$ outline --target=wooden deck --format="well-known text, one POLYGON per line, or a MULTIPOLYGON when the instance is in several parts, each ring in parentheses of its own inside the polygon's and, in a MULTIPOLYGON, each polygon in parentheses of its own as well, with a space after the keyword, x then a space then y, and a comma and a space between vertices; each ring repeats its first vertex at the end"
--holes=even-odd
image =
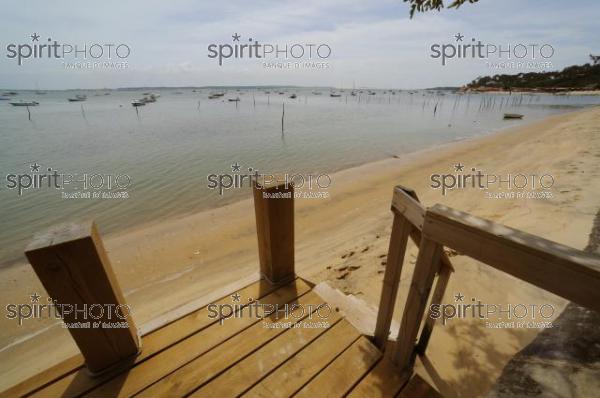
POLYGON ((243 305, 257 301, 262 304, 301 304, 308 310, 297 308, 290 312, 291 317, 232 317, 220 322, 218 318, 209 318, 210 310, 208 306, 199 309, 144 336, 140 355, 124 366, 99 376, 92 377, 83 365, 83 359, 79 356, 44 372, 6 392, 5 396, 28 395, 39 397, 127 397, 132 396, 151 397, 174 396, 213 397, 337 397, 411 397, 440 396, 418 376, 402 375, 371 341, 356 329, 334 309, 323 319, 308 312, 324 302, 308 282, 298 278, 279 287, 263 281, 256 282, 215 302, 215 304, 243 305), (328 322, 329 327, 309 327, 321 321, 328 322), (280 327, 289 322, 297 327, 280 327))

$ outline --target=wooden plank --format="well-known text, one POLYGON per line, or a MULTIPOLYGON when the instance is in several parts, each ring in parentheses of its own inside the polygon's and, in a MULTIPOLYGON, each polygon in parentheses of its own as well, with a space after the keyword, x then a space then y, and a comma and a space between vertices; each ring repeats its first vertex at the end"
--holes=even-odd
POLYGON ((411 379, 408 384, 404 387, 398 396, 398 398, 442 398, 442 395, 438 392, 417 374, 415 374, 411 379))
MULTIPOLYGON (((189 396, 192 397, 237 397, 250 388, 273 370, 299 351, 310 344, 317 338, 328 330, 328 328, 318 327, 300 328, 292 329, 275 338, 257 351, 250 355, 189 396)), ((328 320, 332 328, 341 318, 336 312, 332 312, 328 320)), ((307 324, 311 322, 300 322, 299 325, 307 324)))
POLYGON ((442 244, 514 276, 593 310, 600 311, 600 257, 514 229, 437 204, 428 212, 424 229, 424 234, 442 244))
POLYGON ((395 186, 392 201, 392 210, 402 215, 413 225, 419 230, 422 230, 425 214, 425 209, 421 203, 418 200, 415 193, 411 189, 412 194, 408 193, 406 188, 395 186))
MULTIPOLYGON (((413 207, 411 213, 415 214, 411 222, 416 228, 413 228, 410 235, 413 242, 418 246, 420 245, 421 237, 421 230, 423 226, 426 209, 420 202, 415 191, 409 188, 399 185, 395 187, 392 206, 392 212, 398 212, 398 208, 402 208, 402 206, 413 207), (394 204, 394 199, 399 196, 404 204, 397 207, 394 204), (420 206, 421 211, 413 208, 416 206, 420 206), (420 215, 422 212, 423 218, 420 215)), ((442 253, 441 261, 443 265, 449 267, 453 273, 454 268, 451 262, 445 252, 442 253)))
POLYGON ((348 397, 353 398, 361 398, 365 397, 374 398, 383 398, 394 397, 408 381, 411 375, 409 372, 402 373, 388 358, 382 358, 378 363, 356 386, 349 394, 348 397))
POLYGON ((258 240, 260 266, 261 274, 269 281, 276 283, 291 280, 294 276, 294 189, 291 183, 280 183, 276 181, 272 185, 266 182, 253 181, 253 192, 258 240))
MULTIPOLYGON (((339 290, 332 287, 325 281, 323 281, 314 286, 312 291, 316 293, 326 302, 339 313, 363 335, 372 338, 374 337, 378 311, 377 307, 352 294, 347 295, 339 290)), ((393 320, 389 330, 399 330, 399 323, 393 320)), ((389 337, 389 340, 395 340, 395 333, 389 337)))
POLYGON ((76 370, 84 366, 84 357, 80 354, 76 354, 67 359, 36 374, 1 392, 0 393, 0 398, 8 398, 25 396, 45 386, 62 377, 66 376, 76 370))
POLYGON ((408 239, 412 226, 407 219, 399 215, 395 215, 393 223, 387 258, 387 260, 380 299, 374 338, 374 343, 379 349, 384 350, 387 343, 393 316, 393 313, 399 285, 408 239))
POLYGON ((136 328, 113 271, 94 222, 90 221, 81 223, 69 223, 56 226, 41 234, 36 235, 25 251, 26 256, 50 297, 63 306, 56 307, 66 323, 100 322, 98 327, 68 329, 85 359, 86 366, 93 373, 102 372, 136 355, 139 350, 139 340, 136 328), (102 325, 124 323, 129 326, 116 328, 102 325))
MULTIPOLYGON (((435 288, 433 294, 432 293, 431 305, 435 304, 439 304, 442 302, 447 286, 452 271, 447 267, 441 266, 439 272, 435 288)), ((436 322, 435 318, 427 317, 416 348, 419 354, 424 355, 431 335, 436 322)))
MULTIPOLYGON (((175 369, 200 355, 227 338, 252 324, 249 318, 233 318, 226 320, 223 327, 213 327, 219 320, 209 318, 209 311, 206 307, 150 334, 144 341, 145 349, 139 357, 139 361, 126 373, 111 374, 98 378, 92 378, 81 371, 77 372, 54 383, 34 394, 35 397, 78 396, 106 382, 100 389, 109 395, 116 394, 114 390, 121 388, 125 397, 128 391, 144 388, 151 380, 158 380, 164 373, 165 369, 175 369), (157 367, 147 358, 164 362, 163 367, 157 367)), ((294 299, 298 294, 302 294, 310 290, 309 286, 301 280, 297 280, 278 289, 274 287, 269 283, 262 281, 237 292, 240 296, 240 303, 236 302, 229 296, 216 303, 218 305, 247 303, 249 299, 254 299, 270 289, 276 290, 263 297, 260 301, 264 303, 284 303, 294 299)), ((96 390, 92 390, 92 394, 102 395, 96 390)))
MULTIPOLYGON (((194 317, 199 318, 197 312, 213 301, 222 304, 231 303, 230 292, 239 291, 241 300, 245 302, 250 298, 259 298, 273 291, 278 287, 264 281, 260 281, 258 272, 226 286, 211 292, 200 299, 183 305, 160 317, 138 327, 138 331, 142 334, 142 343, 145 349, 135 359, 134 363, 138 363, 157 352, 153 347, 161 350, 199 330, 202 326, 202 322, 189 322, 194 317), (177 326, 173 323, 181 321, 177 326), (155 335, 159 329, 163 329, 155 335), (159 340, 163 340, 164 346, 159 340)), ((100 377, 90 377, 86 369, 81 369, 84 363, 82 354, 77 354, 31 377, 24 380, 0 393, 0 397, 11 397, 31 394, 55 382, 58 384, 51 387, 54 393, 49 395, 59 395, 60 391, 65 391, 70 384, 72 391, 82 393, 110 377, 117 372, 100 377), (81 388, 75 388, 76 383, 81 388)), ((201 320, 209 320, 204 315, 201 320)))
POLYGON ((320 337, 267 376, 245 394, 244 397, 260 397, 267 398, 292 396, 317 374, 360 337, 360 333, 346 320, 342 320, 320 337))
POLYGON ((311 398, 318 397, 343 397, 359 382, 364 375, 370 371, 377 361, 381 358, 382 354, 367 338, 362 336, 328 366, 324 369, 294 396, 298 398, 307 397, 311 398))
POLYGON ((429 295, 435 275, 439 267, 442 248, 439 244, 423 236, 421 242, 412 280, 405 306, 400 329, 392 357, 393 362, 403 371, 407 371, 413 368, 415 349, 415 342, 426 307, 429 295))
MULTIPOLYGON (((297 298, 293 303, 304 306, 301 308, 297 308, 291 311, 292 316, 288 319, 281 317, 277 320, 275 316, 265 318, 243 331, 235 335, 201 356, 172 372, 162 372, 162 378, 140 393, 139 397, 177 397, 186 396, 214 378, 274 338, 287 330, 282 325, 289 322, 294 323, 301 321, 310 312, 305 310, 308 305, 318 306, 324 304, 316 294, 310 292, 297 298)), ((164 367, 161 361, 149 361, 156 367, 164 367)), ((221 330, 218 326, 212 329, 221 330)), ((132 394, 132 390, 125 395, 132 394)), ((107 396, 106 391, 103 396, 107 396)))

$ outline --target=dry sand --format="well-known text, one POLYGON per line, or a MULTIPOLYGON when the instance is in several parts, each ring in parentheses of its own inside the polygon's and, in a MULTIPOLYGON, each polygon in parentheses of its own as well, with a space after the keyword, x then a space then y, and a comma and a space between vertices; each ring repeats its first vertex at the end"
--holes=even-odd
MULTIPOLYGON (((392 218, 390 204, 393 185, 400 184, 414 188, 425 205, 441 203, 580 249, 585 247, 594 216, 599 207, 600 181, 600 106, 589 109, 550 117, 543 121, 488 136, 365 165, 335 173, 329 199, 298 200, 296 206, 296 267, 298 274, 314 282, 326 280, 342 291, 354 294, 373 305, 378 303, 392 218), (451 192, 445 196, 429 187, 431 173, 450 173, 457 162, 492 173, 551 173, 555 179, 552 199, 485 199, 482 191, 471 189, 451 192)), ((258 263, 252 201, 245 200, 224 207, 106 237, 105 243, 114 268, 129 303, 134 307, 136 324, 142 325, 176 307, 205 295, 214 289, 257 272, 258 263)), ((417 364, 419 370, 447 396, 480 396, 487 392, 512 356, 531 341, 540 331, 520 329, 486 329, 481 320, 454 320, 436 327, 425 360, 417 364)), ((3 317, 0 323, 0 380, 0 390, 75 353, 76 348, 65 329, 47 320, 29 321, 21 328, 3 317)), ((453 294, 459 292, 487 303, 553 304, 558 315, 566 304, 562 299, 462 256, 454 256, 456 271, 451 278, 445 302, 453 302, 453 294)), ((28 294, 45 292, 29 267, 25 265, 1 270, 0 286, 3 303, 28 303, 28 294)), ((396 314, 399 319, 416 257, 416 249, 411 244, 405 262, 396 314)))

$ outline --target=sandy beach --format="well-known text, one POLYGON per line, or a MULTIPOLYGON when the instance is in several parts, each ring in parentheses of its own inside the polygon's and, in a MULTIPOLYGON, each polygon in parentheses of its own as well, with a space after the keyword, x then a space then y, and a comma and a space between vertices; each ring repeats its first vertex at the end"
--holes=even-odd
MULTIPOLYGON (((299 275, 313 282, 327 281, 345 293, 352 294, 373 305, 378 303, 392 220, 390 205, 393 186, 399 184, 414 188, 425 205, 440 203, 580 249, 585 247, 598 206, 600 190, 600 106, 550 117, 522 127, 355 167, 333 174, 329 199, 306 199, 296 201, 296 270, 299 275), (430 174, 450 173, 456 162, 497 174, 517 173, 552 174, 555 181, 550 199, 486 199, 482 191, 471 189, 451 191, 445 196, 430 187, 430 174)), ((114 269, 129 304, 133 305, 135 322, 142 326, 178 307, 207 295, 214 289, 255 274, 259 268, 252 201, 248 199, 222 207, 156 224, 148 220, 148 225, 105 237, 105 243, 114 269)), ((482 396, 489 390, 507 362, 540 332, 536 329, 486 329, 480 320, 463 319, 435 328, 425 361, 418 363, 417 370, 447 396, 482 396)), ((78 351, 66 330, 49 320, 32 320, 20 327, 3 317, 0 323, 0 391, 78 351)), ((548 303, 556 307, 558 316, 567 303, 562 299, 458 254, 452 258, 456 271, 451 278, 445 299, 449 303, 456 292, 490 303, 548 303)), ((30 267, 24 264, 0 270, 3 303, 29 303, 29 295, 35 292, 47 296, 30 267)), ((416 248, 410 244, 401 281, 399 304, 404 301, 416 257, 416 248)), ((396 305, 396 319, 400 318, 402 306, 396 305)))

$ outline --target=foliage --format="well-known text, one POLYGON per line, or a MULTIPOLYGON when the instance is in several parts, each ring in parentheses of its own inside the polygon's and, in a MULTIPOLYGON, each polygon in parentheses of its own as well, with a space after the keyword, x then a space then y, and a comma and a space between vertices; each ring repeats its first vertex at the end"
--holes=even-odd
POLYGON ((514 75, 508 75, 504 74, 491 76, 479 77, 466 86, 469 88, 513 89, 518 88, 527 88, 532 89, 536 88, 545 89, 571 88, 578 89, 600 89, 600 63, 592 65, 588 63, 583 65, 575 65, 564 68, 562 71, 521 73, 514 75))
MULTIPOLYGON (((440 9, 444 8, 443 0, 402 0, 410 4, 410 17, 412 18, 415 12, 425 12, 431 10, 435 10, 439 11, 440 9)), ((447 8, 459 8, 462 4, 467 3, 474 3, 479 0, 454 0, 447 8)))

